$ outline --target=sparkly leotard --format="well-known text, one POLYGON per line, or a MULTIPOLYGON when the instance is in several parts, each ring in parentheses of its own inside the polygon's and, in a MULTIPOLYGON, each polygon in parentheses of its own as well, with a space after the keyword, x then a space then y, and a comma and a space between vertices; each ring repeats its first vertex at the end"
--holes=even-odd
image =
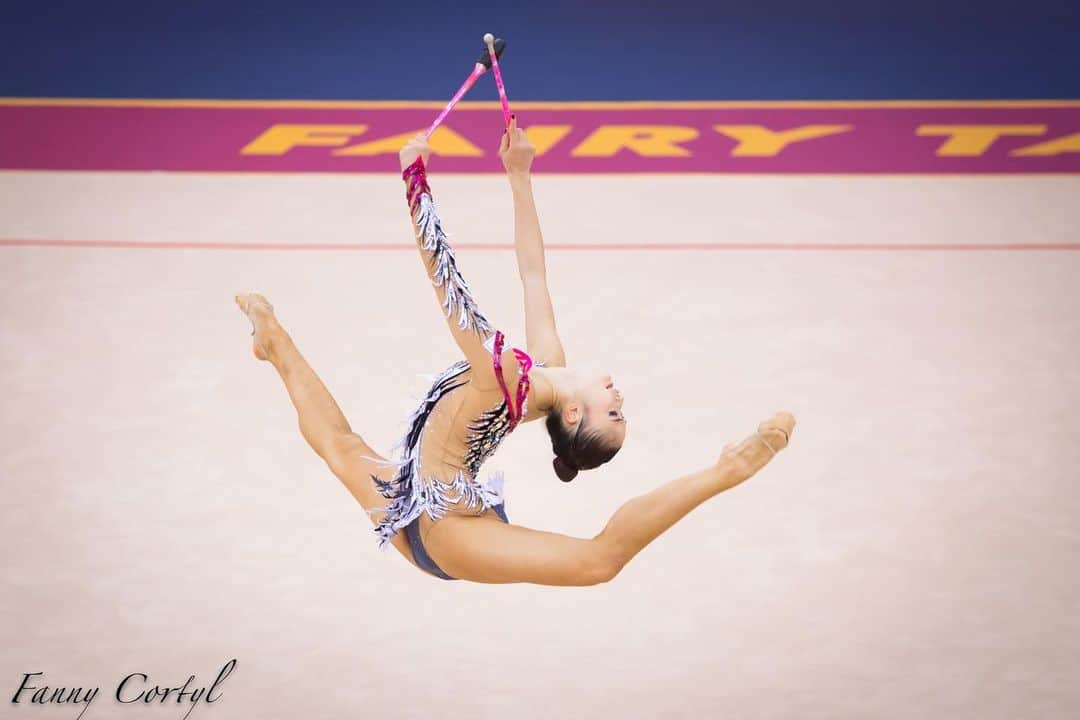
POLYGON ((453 511, 470 511, 475 515, 491 509, 506 523, 502 489, 503 475, 496 471, 486 483, 477 480, 481 466, 527 413, 529 371, 534 362, 525 352, 513 347, 519 375, 516 397, 511 396, 502 373, 503 333, 494 330, 478 308, 459 271, 431 199, 421 159, 402 174, 407 183, 407 195, 419 233, 418 238, 431 263, 433 282, 445 289, 445 310, 448 318, 457 312, 459 328, 474 331, 492 355, 493 370, 501 391, 477 388, 471 382, 473 369, 467 360, 458 361, 435 376, 424 398, 407 421, 407 431, 394 449, 398 456, 386 463, 397 468, 394 477, 388 481, 372 476, 380 493, 390 501, 386 507, 368 510, 372 513, 385 512, 375 528, 380 548, 386 548, 396 533, 404 529, 418 564, 436 577, 453 580, 428 555, 419 536, 419 519, 425 513, 435 522, 453 511), (425 446, 425 441, 434 430, 439 442, 425 446), (462 413, 472 421, 460 422, 462 413))

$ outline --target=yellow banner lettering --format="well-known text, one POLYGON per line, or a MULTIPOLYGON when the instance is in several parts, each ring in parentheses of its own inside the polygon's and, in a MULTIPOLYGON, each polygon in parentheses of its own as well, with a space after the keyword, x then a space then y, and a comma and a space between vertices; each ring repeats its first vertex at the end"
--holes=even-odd
MULTIPOLYGON (((468 140, 448 127, 440 125, 428 140, 432 155, 451 157, 483 157, 483 151, 468 140)), ((407 141, 423 130, 417 130, 359 144, 335 151, 334 156, 355 156, 368 157, 383 154, 397 154, 407 141)))
POLYGON ((543 155, 566 136, 572 129, 572 125, 534 125, 523 129, 526 135, 536 149, 536 156, 542 156, 543 155))
POLYGON ((775 156, 792 143, 848 132, 852 129, 852 125, 808 125, 781 131, 774 131, 759 125, 715 125, 714 130, 739 142, 730 154, 734 157, 770 157, 775 156))
POLYGON ((1040 157, 1057 155, 1068 152, 1080 152, 1080 132, 1053 140, 1044 142, 1018 149, 1009 154, 1013 156, 1040 157))
POLYGON ((981 156, 1001 136, 1037 136, 1046 133, 1046 125, 1024 124, 1022 125, 920 125, 915 132, 919 136, 944 136, 949 138, 938 147, 936 155, 940 157, 966 157, 981 156))
POLYGON ((270 127, 241 150, 241 155, 282 155, 294 147, 303 146, 341 146, 346 144, 351 136, 363 134, 367 129, 367 125, 299 124, 278 124, 270 127))
POLYGON ((575 157, 612 157, 621 150, 627 149, 646 157, 690 157, 692 152, 676 144, 695 140, 699 135, 699 131, 693 127, 670 125, 605 125, 599 127, 572 150, 571 155, 575 157))

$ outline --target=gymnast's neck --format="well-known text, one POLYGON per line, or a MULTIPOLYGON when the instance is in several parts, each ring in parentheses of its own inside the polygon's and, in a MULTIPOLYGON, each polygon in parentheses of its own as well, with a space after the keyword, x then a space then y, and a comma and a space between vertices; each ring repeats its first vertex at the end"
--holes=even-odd
POLYGON ((561 406, 572 396, 572 390, 575 376, 573 372, 563 367, 550 367, 534 366, 529 373, 530 381, 527 420, 535 419, 541 416, 546 416, 554 407, 561 406))

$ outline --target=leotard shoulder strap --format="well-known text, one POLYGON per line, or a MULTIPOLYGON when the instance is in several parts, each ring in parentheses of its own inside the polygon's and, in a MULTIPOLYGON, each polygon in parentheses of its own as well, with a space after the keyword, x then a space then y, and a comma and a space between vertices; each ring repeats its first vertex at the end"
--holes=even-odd
POLYGON ((528 374, 533 364, 532 358, 525 352, 517 348, 512 349, 518 362, 521 374, 516 393, 517 406, 515 406, 505 382, 502 371, 502 352, 505 338, 502 332, 497 330, 495 334, 493 352, 493 363, 496 377, 504 396, 507 406, 509 417, 509 426, 507 432, 512 431, 525 415, 527 398, 530 382, 528 374))

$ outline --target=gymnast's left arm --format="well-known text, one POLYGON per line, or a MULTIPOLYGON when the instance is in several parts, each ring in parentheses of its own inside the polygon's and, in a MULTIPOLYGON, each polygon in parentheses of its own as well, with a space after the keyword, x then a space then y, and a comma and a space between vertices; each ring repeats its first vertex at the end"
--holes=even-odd
POLYGON ((530 169, 535 150, 524 131, 517 127, 516 118, 512 120, 501 141, 499 152, 509 179, 513 195, 515 225, 514 244, 524 296, 527 351, 536 359, 542 361, 548 366, 565 366, 565 355, 556 327, 554 313, 547 282, 543 240, 531 184, 530 169))

